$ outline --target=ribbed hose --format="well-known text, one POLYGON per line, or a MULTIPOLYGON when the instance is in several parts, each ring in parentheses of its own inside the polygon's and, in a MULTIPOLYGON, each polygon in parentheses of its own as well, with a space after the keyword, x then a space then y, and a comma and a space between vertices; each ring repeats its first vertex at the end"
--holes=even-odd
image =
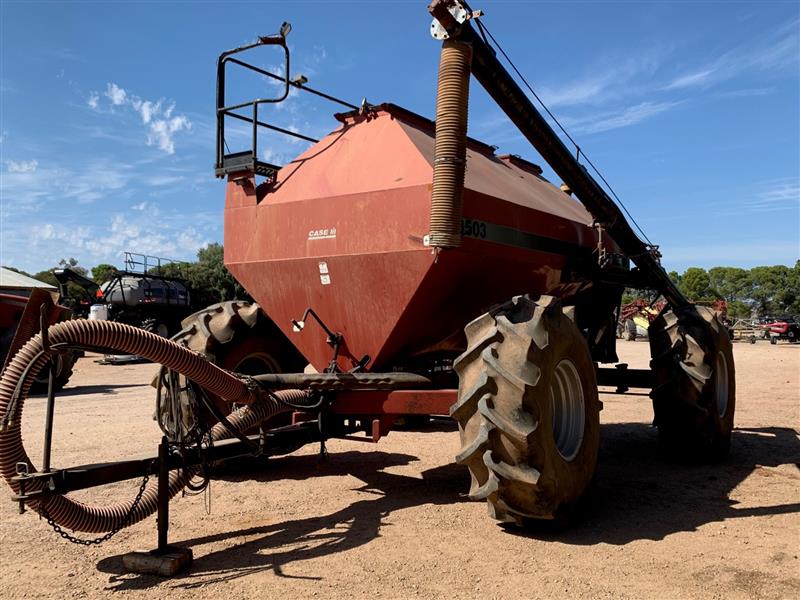
MULTIPOLYGON (((214 394, 230 402, 249 404, 227 417, 231 424, 240 431, 246 431, 272 416, 290 409, 273 399, 260 397, 242 381, 188 349, 150 332, 119 323, 103 321, 73 320, 54 325, 47 330, 50 344, 64 343, 100 347, 141 356, 179 372, 214 394)), ((10 480, 16 475, 16 463, 25 463, 34 469, 22 443, 21 432, 21 414, 32 382, 47 362, 47 355, 36 358, 42 350, 41 336, 37 335, 26 343, 9 363, 0 382, 0 418, 6 414, 16 387, 29 365, 33 363, 25 378, 15 410, 15 418, 4 431, 0 432, 0 473, 17 494, 18 486, 10 480)), ((64 528, 76 531, 99 533, 116 529, 132 507, 133 500, 105 506, 90 506, 64 496, 54 496, 44 502, 44 506, 54 521, 64 528)), ((157 480, 152 480, 148 485, 139 503, 125 525, 131 525, 147 517, 157 509, 157 480)), ((183 488, 193 471, 171 471, 169 489, 171 498, 183 488)), ((299 404, 307 397, 305 392, 289 390, 276 393, 277 398, 299 404)), ((212 440, 219 441, 232 436, 221 423, 211 429, 212 440)), ((29 483, 26 492, 41 488, 41 483, 29 483)), ((31 501, 29 505, 36 509, 39 502, 31 501)))
POLYGON ((430 245, 434 247, 453 248, 461 245, 461 223, 466 161, 466 140, 468 113, 468 96, 472 47, 464 42, 444 41, 441 53, 438 80, 435 131, 435 148, 430 221, 430 245))

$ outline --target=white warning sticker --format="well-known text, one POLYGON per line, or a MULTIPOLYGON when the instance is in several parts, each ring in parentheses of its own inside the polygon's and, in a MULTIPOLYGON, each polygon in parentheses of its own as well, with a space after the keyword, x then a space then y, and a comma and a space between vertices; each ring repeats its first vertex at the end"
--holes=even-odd
POLYGON ((320 277, 320 281, 322 285, 330 285, 331 281, 330 275, 328 274, 321 274, 320 277))
POLYGON ((327 262, 323 261, 319 261, 319 270, 320 274, 325 274, 329 273, 327 262))

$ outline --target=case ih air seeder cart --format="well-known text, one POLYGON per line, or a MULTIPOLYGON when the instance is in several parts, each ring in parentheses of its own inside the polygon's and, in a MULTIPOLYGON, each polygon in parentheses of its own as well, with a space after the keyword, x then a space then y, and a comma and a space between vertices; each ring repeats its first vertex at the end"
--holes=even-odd
POLYGON ((167 552, 167 502, 193 478, 207 480, 209 464, 249 454, 277 455, 332 438, 381 439, 400 416, 450 414, 459 424, 461 447, 455 459, 471 471, 470 497, 487 502, 493 518, 520 525, 566 517, 582 497, 595 472, 600 435, 598 385, 650 388, 660 439, 673 452, 706 460, 724 454, 730 442, 735 402, 734 364, 729 337, 710 309, 690 304, 660 266, 657 248, 640 240, 610 196, 559 138, 499 60, 478 14, 456 0, 437 0, 430 7, 433 37, 442 42, 434 122, 392 104, 352 106, 290 78, 286 24, 279 34, 222 54, 218 62, 216 175, 227 179, 224 234, 226 266, 259 304, 226 301, 188 317, 173 341, 118 323, 75 320, 54 325, 28 343, 7 365, 0 387, 0 467, 17 500, 63 530, 111 534, 159 510, 159 549, 167 552), (157 457, 142 460, 51 470, 49 453, 54 397, 49 396, 42 468, 36 469, 21 443, 20 420, 30 382, 55 354, 74 348, 133 353, 163 364, 157 383, 157 417, 164 434, 157 457), (346 106, 338 128, 282 168, 260 160, 257 132, 266 128, 297 135, 264 122, 258 108, 285 99, 293 88, 346 106), (492 147, 467 137, 468 90, 472 74, 569 189, 565 192, 543 179, 540 167, 514 156, 496 156, 492 147), (651 370, 598 366, 616 362, 616 327, 622 290, 626 287, 656 289, 668 304, 650 327, 651 370), (224 76, 229 68, 245 69, 279 81, 282 98, 226 105, 224 76), (156 474, 130 503, 94 507, 69 498, 70 491, 156 474), (261 45, 283 49, 286 75, 273 75, 238 58, 261 45), (244 152, 227 152, 225 125, 231 118, 252 125, 252 147, 244 152))

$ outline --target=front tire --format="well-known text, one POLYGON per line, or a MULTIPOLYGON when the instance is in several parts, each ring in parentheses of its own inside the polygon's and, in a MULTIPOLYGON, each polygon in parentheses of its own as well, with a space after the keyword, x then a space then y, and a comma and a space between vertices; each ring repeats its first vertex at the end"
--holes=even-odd
POLYGON ((728 453, 735 412, 735 366, 730 338, 714 312, 705 306, 690 306, 677 310, 664 310, 650 327, 651 365, 655 376, 656 384, 651 394, 660 440, 667 452, 676 457, 703 461, 721 459, 728 453))
POLYGON ((458 421, 462 447, 455 461, 468 466, 471 476, 470 498, 487 500, 490 515, 498 520, 524 526, 536 519, 561 519, 570 513, 586 491, 594 475, 599 447, 599 404, 594 367, 586 341, 573 321, 563 313, 560 301, 545 295, 535 302, 526 296, 518 296, 511 301, 473 321, 465 329, 469 348, 453 364, 460 380, 458 401, 451 409, 451 416, 458 421))
POLYGON ((227 370, 249 375, 288 372, 301 372, 307 363, 274 324, 263 313, 258 304, 240 301, 229 301, 210 306, 191 315, 182 321, 182 330, 171 339, 186 346, 205 357, 209 361, 227 370))
MULTIPOLYGON (((307 363, 272 321, 265 316, 258 304, 241 301, 229 301, 212 305, 185 318, 180 325, 184 328, 171 339, 189 348, 223 369, 247 375, 289 372, 301 372, 307 363)), ((290 413, 280 413, 268 422, 270 427, 284 424, 290 413)), ((222 413, 228 414, 232 408, 221 398, 211 397, 222 413)), ((267 428, 267 422, 262 427, 267 428)))

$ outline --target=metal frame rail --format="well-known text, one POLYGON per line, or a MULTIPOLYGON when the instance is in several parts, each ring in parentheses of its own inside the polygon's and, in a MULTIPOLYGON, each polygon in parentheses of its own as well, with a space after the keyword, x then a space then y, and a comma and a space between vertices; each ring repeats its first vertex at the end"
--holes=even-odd
POLYGON ((291 88, 298 89, 356 111, 359 107, 315 89, 305 86, 307 80, 301 76, 290 80, 290 53, 285 40, 292 27, 287 23, 283 23, 279 34, 270 36, 260 36, 257 42, 224 52, 218 57, 216 106, 217 124, 215 175, 220 178, 232 172, 248 171, 265 176, 273 176, 281 167, 258 159, 258 131, 260 127, 316 144, 318 139, 268 123, 259 119, 259 105, 282 102, 288 98, 291 88), (251 101, 230 105, 225 105, 225 91, 226 69, 229 62, 264 76, 284 83, 281 95, 276 98, 258 98, 251 101), (233 55, 264 45, 279 46, 284 50, 284 76, 273 73, 233 57, 233 55), (252 124, 252 149, 241 152, 225 154, 225 117, 229 117, 252 124), (252 116, 247 116, 234 111, 251 106, 252 116))

